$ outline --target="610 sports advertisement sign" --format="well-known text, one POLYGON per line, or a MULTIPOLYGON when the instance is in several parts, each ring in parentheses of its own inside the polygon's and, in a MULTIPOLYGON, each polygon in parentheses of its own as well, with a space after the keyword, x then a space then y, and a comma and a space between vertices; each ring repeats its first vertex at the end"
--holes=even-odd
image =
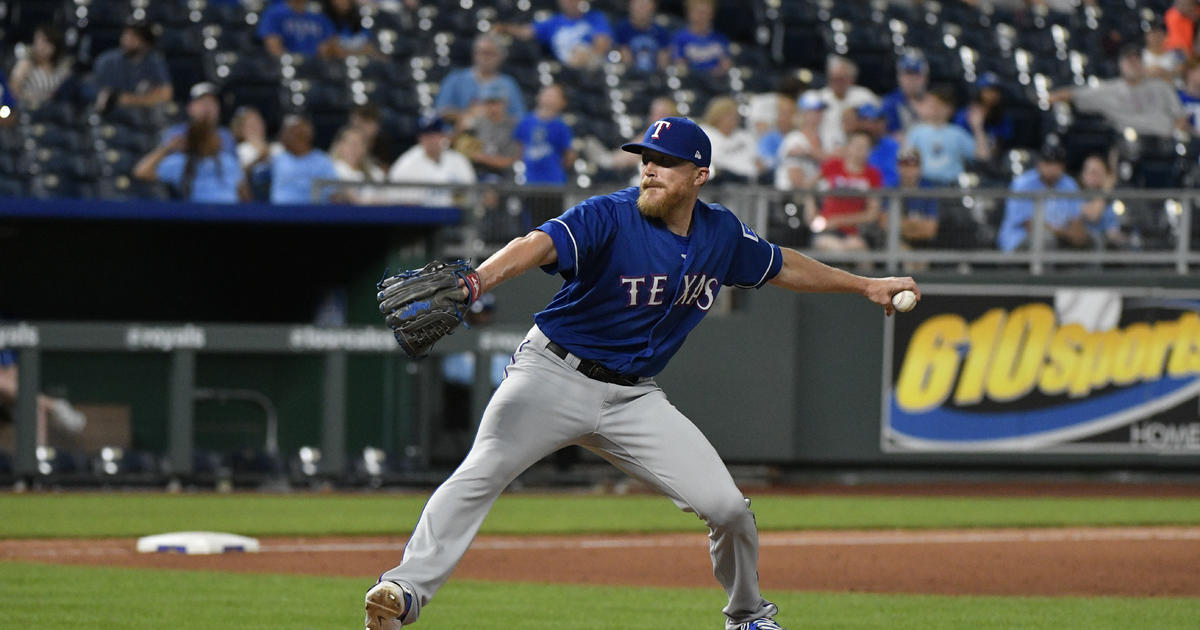
POLYGON ((883 451, 1119 453, 1148 452, 1200 454, 1200 291, 939 285, 923 289, 924 297, 915 310, 888 318, 889 333, 885 339, 885 383, 882 443, 883 451))

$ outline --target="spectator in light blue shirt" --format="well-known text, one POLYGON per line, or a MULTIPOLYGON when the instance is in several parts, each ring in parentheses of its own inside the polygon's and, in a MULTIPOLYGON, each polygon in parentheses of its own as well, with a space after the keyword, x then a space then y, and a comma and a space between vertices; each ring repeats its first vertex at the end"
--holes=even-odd
POLYGON ((489 34, 480 34, 474 39, 472 51, 473 66, 452 71, 443 81, 435 101, 435 108, 440 116, 449 120, 456 120, 472 106, 481 103, 479 96, 484 89, 494 85, 503 90, 508 114, 515 120, 519 120, 527 112, 522 92, 514 78, 499 71, 506 57, 506 49, 500 40, 489 34))
POLYGON ((134 168, 133 175, 141 180, 152 181, 156 180, 170 185, 182 200, 198 203, 236 203, 247 191, 244 186, 244 174, 236 156, 221 149, 220 139, 212 122, 198 121, 189 125, 185 134, 174 138, 156 148, 142 159, 134 168))
POLYGON ((707 72, 717 76, 724 75, 732 65, 728 38, 713 29, 716 5, 715 0, 688 0, 686 7, 687 26, 674 33, 671 45, 673 62, 697 72, 707 72))
POLYGON ((286 0, 269 7, 262 15, 258 29, 258 35, 262 40, 267 51, 273 56, 278 57, 286 53, 297 53, 308 56, 327 55, 332 53, 332 41, 336 34, 335 28, 331 20, 325 14, 308 10, 308 0, 286 0))
POLYGON ((207 82, 200 82, 191 87, 189 94, 189 101, 186 107, 188 121, 178 123, 169 127, 162 132, 162 144, 168 143, 178 136, 184 135, 187 131, 189 124, 194 121, 218 125, 217 130, 221 143, 221 150, 237 156, 237 143, 229 129, 219 126, 220 112, 220 103, 217 96, 218 90, 214 84, 207 82))
MULTIPOLYGON (((1081 218, 1082 200, 1078 197, 1052 197, 1044 200, 1043 205, 1047 249, 1062 246, 1072 248, 1087 247, 1092 240, 1081 218)), ((1037 166, 1015 178, 1010 187, 1011 192, 1057 192, 1072 193, 1080 191, 1077 183, 1065 170, 1066 152, 1060 145, 1048 145, 1042 149, 1037 166)), ((1029 198, 1011 198, 1006 203, 1004 217, 997 238, 997 247, 1006 252, 1030 248, 1030 229, 1035 213, 1036 200, 1029 198)))
MULTIPOLYGON (((300 116, 289 116, 284 121, 279 140, 285 149, 270 161, 271 184, 270 201, 275 204, 313 204, 313 182, 318 179, 337 180, 338 176, 332 160, 322 151, 313 147, 314 130, 311 122, 300 116)), ((320 202, 328 201, 332 191, 325 189, 319 196, 320 202)))
POLYGON ((982 112, 975 112, 969 122, 975 134, 969 133, 962 128, 949 122, 954 111, 955 99, 952 91, 947 88, 938 88, 928 92, 922 101, 923 121, 911 128, 907 136, 906 147, 916 148, 922 156, 922 177, 937 185, 956 185, 958 176, 963 172, 966 161, 971 159, 986 160, 991 156, 990 146, 984 134, 982 112))

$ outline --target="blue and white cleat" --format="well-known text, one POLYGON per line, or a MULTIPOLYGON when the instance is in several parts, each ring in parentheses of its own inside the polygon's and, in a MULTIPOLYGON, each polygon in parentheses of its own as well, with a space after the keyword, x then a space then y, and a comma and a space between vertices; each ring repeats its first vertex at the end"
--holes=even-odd
POLYGON ((381 581, 367 592, 365 598, 365 630, 399 630, 404 624, 404 619, 412 604, 413 596, 393 581, 381 581))

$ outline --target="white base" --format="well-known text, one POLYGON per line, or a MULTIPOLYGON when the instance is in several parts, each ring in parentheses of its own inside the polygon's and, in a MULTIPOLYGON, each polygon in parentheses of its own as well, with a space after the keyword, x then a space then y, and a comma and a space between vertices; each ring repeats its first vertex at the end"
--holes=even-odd
POLYGON ((257 539, 228 533, 214 532, 173 532, 139 538, 137 542, 137 551, 143 553, 178 553, 192 555, 214 554, 232 552, 259 552, 259 543, 257 539))

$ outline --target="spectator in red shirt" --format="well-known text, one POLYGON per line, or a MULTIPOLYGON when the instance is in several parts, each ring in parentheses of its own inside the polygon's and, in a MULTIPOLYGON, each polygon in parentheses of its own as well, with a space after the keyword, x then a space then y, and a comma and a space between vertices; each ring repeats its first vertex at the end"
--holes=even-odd
POLYGON ((1195 0, 1175 0, 1174 5, 1164 13, 1164 18, 1167 34, 1164 46, 1169 50, 1180 50, 1187 59, 1196 57, 1195 38, 1196 21, 1200 20, 1200 7, 1195 0))
MULTIPOLYGON (((835 196, 828 195, 823 198, 819 215, 815 211, 815 203, 807 204, 806 213, 811 217, 810 224, 813 234, 812 244, 815 249, 830 251, 862 251, 870 249, 859 229, 862 225, 877 223, 880 212, 879 198, 835 196)), ((869 134, 862 130, 853 132, 846 142, 843 158, 831 158, 822 164, 818 188, 822 190, 845 189, 867 190, 880 188, 882 184, 882 174, 867 162, 872 146, 872 140, 869 134)))

